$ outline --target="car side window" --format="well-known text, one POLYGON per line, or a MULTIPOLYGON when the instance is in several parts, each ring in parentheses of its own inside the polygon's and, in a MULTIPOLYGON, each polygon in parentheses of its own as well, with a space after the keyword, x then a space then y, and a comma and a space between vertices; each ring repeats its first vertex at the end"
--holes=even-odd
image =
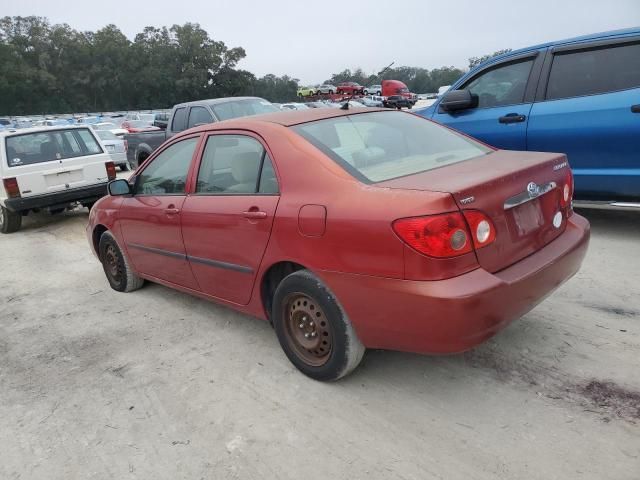
POLYGON ((179 132, 185 130, 186 122, 186 115, 187 111, 186 107, 176 108, 173 117, 171 130, 174 132, 179 132))
POLYGON ((176 142, 167 148, 151 161, 151 162, 141 173, 136 186, 136 195, 185 195, 186 180, 190 164, 199 139, 200 138, 196 137, 176 142))
POLYGON ((640 86, 640 43, 635 43, 588 50, 566 52, 558 52, 554 56, 547 87, 546 96, 548 100, 597 94, 628 89, 640 86))
POLYGON ((213 122, 213 118, 209 111, 204 107, 199 106, 195 106, 190 109, 188 124, 187 128, 191 128, 199 124, 207 124, 213 122))
POLYGON ((461 89, 467 89, 473 94, 478 96, 478 108, 488 108, 523 103, 525 91, 534 59, 531 58, 526 60, 496 67, 484 72, 480 74, 464 85, 461 89))
POLYGON ((260 142, 251 137, 240 135, 212 135, 208 139, 204 150, 197 181, 196 193, 205 194, 253 194, 257 193, 272 194, 277 194, 279 190, 277 181, 271 160, 260 142))

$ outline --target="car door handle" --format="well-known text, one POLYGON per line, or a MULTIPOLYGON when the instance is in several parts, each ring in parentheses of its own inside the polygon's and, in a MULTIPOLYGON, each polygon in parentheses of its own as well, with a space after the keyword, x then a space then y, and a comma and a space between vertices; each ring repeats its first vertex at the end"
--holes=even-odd
POLYGON ((180 209, 172 207, 170 207, 165 209, 165 213, 169 215, 175 215, 180 213, 180 209))
POLYGON ((500 123, 504 124, 517 123, 524 122, 526 118, 526 116, 515 113, 510 113, 504 116, 498 118, 499 122, 500 123))
POLYGON ((630 108, 632 113, 640 113, 640 104, 635 104, 637 105, 632 105, 630 108))
POLYGON ((267 218, 267 213, 263 211, 252 210, 243 212, 243 216, 248 219, 263 219, 267 218))

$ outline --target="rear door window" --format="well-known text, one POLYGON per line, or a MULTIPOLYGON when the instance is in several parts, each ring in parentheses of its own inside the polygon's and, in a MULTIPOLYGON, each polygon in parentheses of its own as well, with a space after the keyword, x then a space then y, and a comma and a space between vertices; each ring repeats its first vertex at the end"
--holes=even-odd
POLYGON ((172 131, 179 132, 185 130, 186 122, 186 115, 187 111, 186 107, 182 107, 175 110, 172 122, 172 131))
POLYGON ((587 50, 560 52, 555 54, 548 81, 546 96, 548 100, 597 94, 640 87, 640 43, 610 46, 587 50))
POLYGON ((469 90, 473 94, 478 96, 478 108, 489 108, 523 103, 526 87, 533 63, 534 59, 530 58, 526 60, 499 66, 483 72, 462 87, 469 90))
POLYGON ((82 156, 94 155, 103 153, 102 149, 94 137, 88 129, 79 129, 59 130, 43 132, 38 132, 7 137, 5 141, 5 145, 7 156, 7 162, 9 167, 41 163, 82 156))

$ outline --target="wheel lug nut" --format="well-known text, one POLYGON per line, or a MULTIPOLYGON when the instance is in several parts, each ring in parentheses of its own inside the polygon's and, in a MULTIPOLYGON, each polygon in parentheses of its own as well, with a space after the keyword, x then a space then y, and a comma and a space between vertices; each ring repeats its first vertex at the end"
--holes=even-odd
POLYGON ((314 322, 312 321, 308 324, 312 327, 314 326, 314 322))
POLYGON ((304 334, 305 338, 309 338, 310 336, 310 334, 308 333, 306 333, 304 334))
POLYGON ((311 337, 315 337, 317 334, 315 331, 313 332, 311 332, 311 337))
POLYGON ((300 323, 299 326, 300 329, 303 329, 304 328, 304 324, 302 323, 300 323))

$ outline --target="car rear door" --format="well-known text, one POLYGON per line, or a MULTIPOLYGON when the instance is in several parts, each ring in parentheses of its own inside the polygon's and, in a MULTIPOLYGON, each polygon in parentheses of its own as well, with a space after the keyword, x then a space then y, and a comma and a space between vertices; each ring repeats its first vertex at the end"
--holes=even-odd
POLYGON ((88 128, 71 128, 69 129, 53 129, 8 136, 5 143, 8 168, 6 176, 16 177, 22 197, 50 194, 89 186, 107 182, 108 176, 105 165, 111 158, 104 152, 99 142, 88 128))
POLYGON ((261 140, 248 132, 222 132, 209 135, 204 146, 193 193, 186 198, 182 214, 182 231, 189 262, 202 291, 206 294, 238 304, 247 304, 250 300, 257 272, 268 243, 279 198, 279 187, 271 157, 261 140))
POLYGON ((433 120, 458 130, 498 148, 513 150, 527 150, 526 138, 527 124, 544 55, 544 49, 513 57, 496 64, 489 65, 471 77, 455 89, 460 90, 466 89, 478 97, 478 105, 474 108, 451 112, 446 111, 438 107, 434 111, 433 120))
POLYGON ((133 195, 124 197, 119 213, 119 221, 128 254, 138 272, 181 286, 197 290, 198 285, 188 264, 181 229, 181 217, 186 195, 186 187, 191 166, 200 138, 198 134, 177 140, 168 145, 151 160, 137 174, 133 195))
POLYGON ((529 150, 565 152, 574 172, 576 197, 593 200, 604 199, 640 198, 640 156, 638 145, 640 134, 640 37, 635 36, 558 47, 551 50, 544 66, 536 102, 531 110, 527 134, 529 150))

